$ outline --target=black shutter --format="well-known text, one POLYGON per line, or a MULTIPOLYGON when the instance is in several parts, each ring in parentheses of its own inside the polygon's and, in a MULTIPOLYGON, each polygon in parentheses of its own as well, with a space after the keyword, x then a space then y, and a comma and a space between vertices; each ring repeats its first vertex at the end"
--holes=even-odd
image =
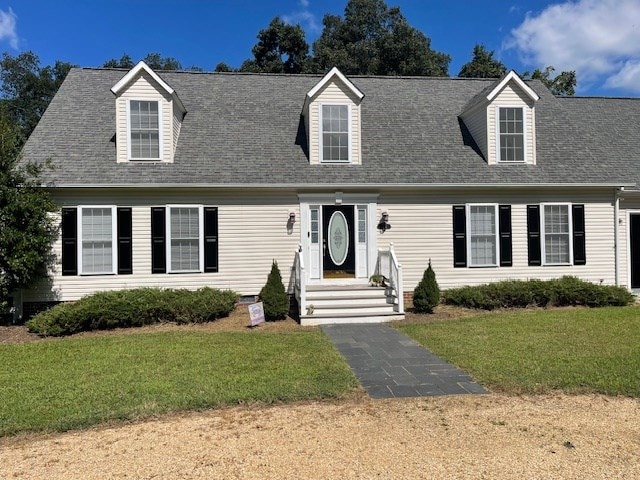
POLYGON ((499 231, 500 253, 500 266, 513 266, 512 255, 512 238, 511 215, 511 205, 499 205, 499 231))
POLYGON ((529 266, 541 266, 541 243, 540 220, 540 205, 527 205, 527 224, 528 246, 528 262, 529 266))
POLYGON ((585 223, 584 205, 573 205, 572 208, 573 230, 573 261, 574 265, 585 265, 586 263, 585 223))
POLYGON ((166 211, 165 207, 151 207, 151 239, 152 243, 151 248, 152 252, 152 273, 166 273, 166 211))
POLYGON ((129 207, 122 207, 117 209, 117 231, 118 253, 118 274, 132 274, 132 209, 129 207))
POLYGON ((62 275, 77 275, 78 270, 77 263, 77 208, 62 208, 62 275))
POLYGON ((204 272, 218 272, 218 211, 217 207, 204 207, 204 272))
POLYGON ((465 205, 453 205, 453 247, 454 267, 466 267, 467 263, 466 254, 466 220, 465 205))

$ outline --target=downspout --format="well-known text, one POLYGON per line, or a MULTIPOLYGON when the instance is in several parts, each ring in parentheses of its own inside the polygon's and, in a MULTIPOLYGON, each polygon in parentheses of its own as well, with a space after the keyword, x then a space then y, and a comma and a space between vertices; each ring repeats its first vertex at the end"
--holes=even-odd
POLYGON ((614 201, 614 246, 615 268, 615 285, 620 287, 620 252, 619 231, 620 199, 624 191, 624 187, 619 187, 615 190, 614 201))

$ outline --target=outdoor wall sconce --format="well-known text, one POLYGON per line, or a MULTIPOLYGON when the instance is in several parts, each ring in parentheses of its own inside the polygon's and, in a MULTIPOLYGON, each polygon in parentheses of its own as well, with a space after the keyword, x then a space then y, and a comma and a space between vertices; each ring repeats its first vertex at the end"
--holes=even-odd
POLYGON ((294 211, 289 211, 288 216, 288 223, 294 224, 296 219, 296 215, 294 211))
POLYGON ((381 219, 377 227, 380 232, 383 233, 391 228, 391 226, 389 223, 389 216, 388 212, 384 211, 382 214, 381 219))
POLYGON ((296 217, 296 215, 294 211, 289 211, 288 214, 286 229, 287 229, 287 234, 290 235, 293 233, 293 227, 295 223, 296 217))

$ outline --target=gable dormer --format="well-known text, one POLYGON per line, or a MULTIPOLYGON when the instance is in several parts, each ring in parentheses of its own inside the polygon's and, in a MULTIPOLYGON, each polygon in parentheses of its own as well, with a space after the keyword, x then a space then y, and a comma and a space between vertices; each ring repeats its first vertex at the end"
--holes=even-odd
POLYGON ((364 94, 334 66, 307 94, 303 109, 308 144, 309 160, 311 164, 361 164, 361 120, 360 107, 364 94))
POLYGON ((535 112, 535 104, 540 98, 514 71, 510 71, 507 75, 493 86, 487 89, 473 99, 460 116, 464 122, 486 160, 488 164, 536 164, 535 112))
POLYGON ((116 95, 116 150, 117 162, 173 162, 174 154, 186 109, 175 91, 146 64, 142 60, 110 89, 116 95))

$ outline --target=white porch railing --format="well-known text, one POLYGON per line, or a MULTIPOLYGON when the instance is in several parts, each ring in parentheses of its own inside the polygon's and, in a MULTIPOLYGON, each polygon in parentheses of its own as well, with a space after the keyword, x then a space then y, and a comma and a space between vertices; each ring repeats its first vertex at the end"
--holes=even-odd
POLYGON ((295 255, 295 293, 299 308, 299 313, 301 316, 305 314, 307 306, 306 303, 306 275, 302 251, 300 246, 295 255))
POLYGON ((377 273, 384 276, 388 281, 392 291, 391 293, 394 297, 394 302, 398 313, 404 313, 403 275, 402 266, 399 262, 394 249, 393 243, 390 243, 388 250, 378 249, 377 273))

